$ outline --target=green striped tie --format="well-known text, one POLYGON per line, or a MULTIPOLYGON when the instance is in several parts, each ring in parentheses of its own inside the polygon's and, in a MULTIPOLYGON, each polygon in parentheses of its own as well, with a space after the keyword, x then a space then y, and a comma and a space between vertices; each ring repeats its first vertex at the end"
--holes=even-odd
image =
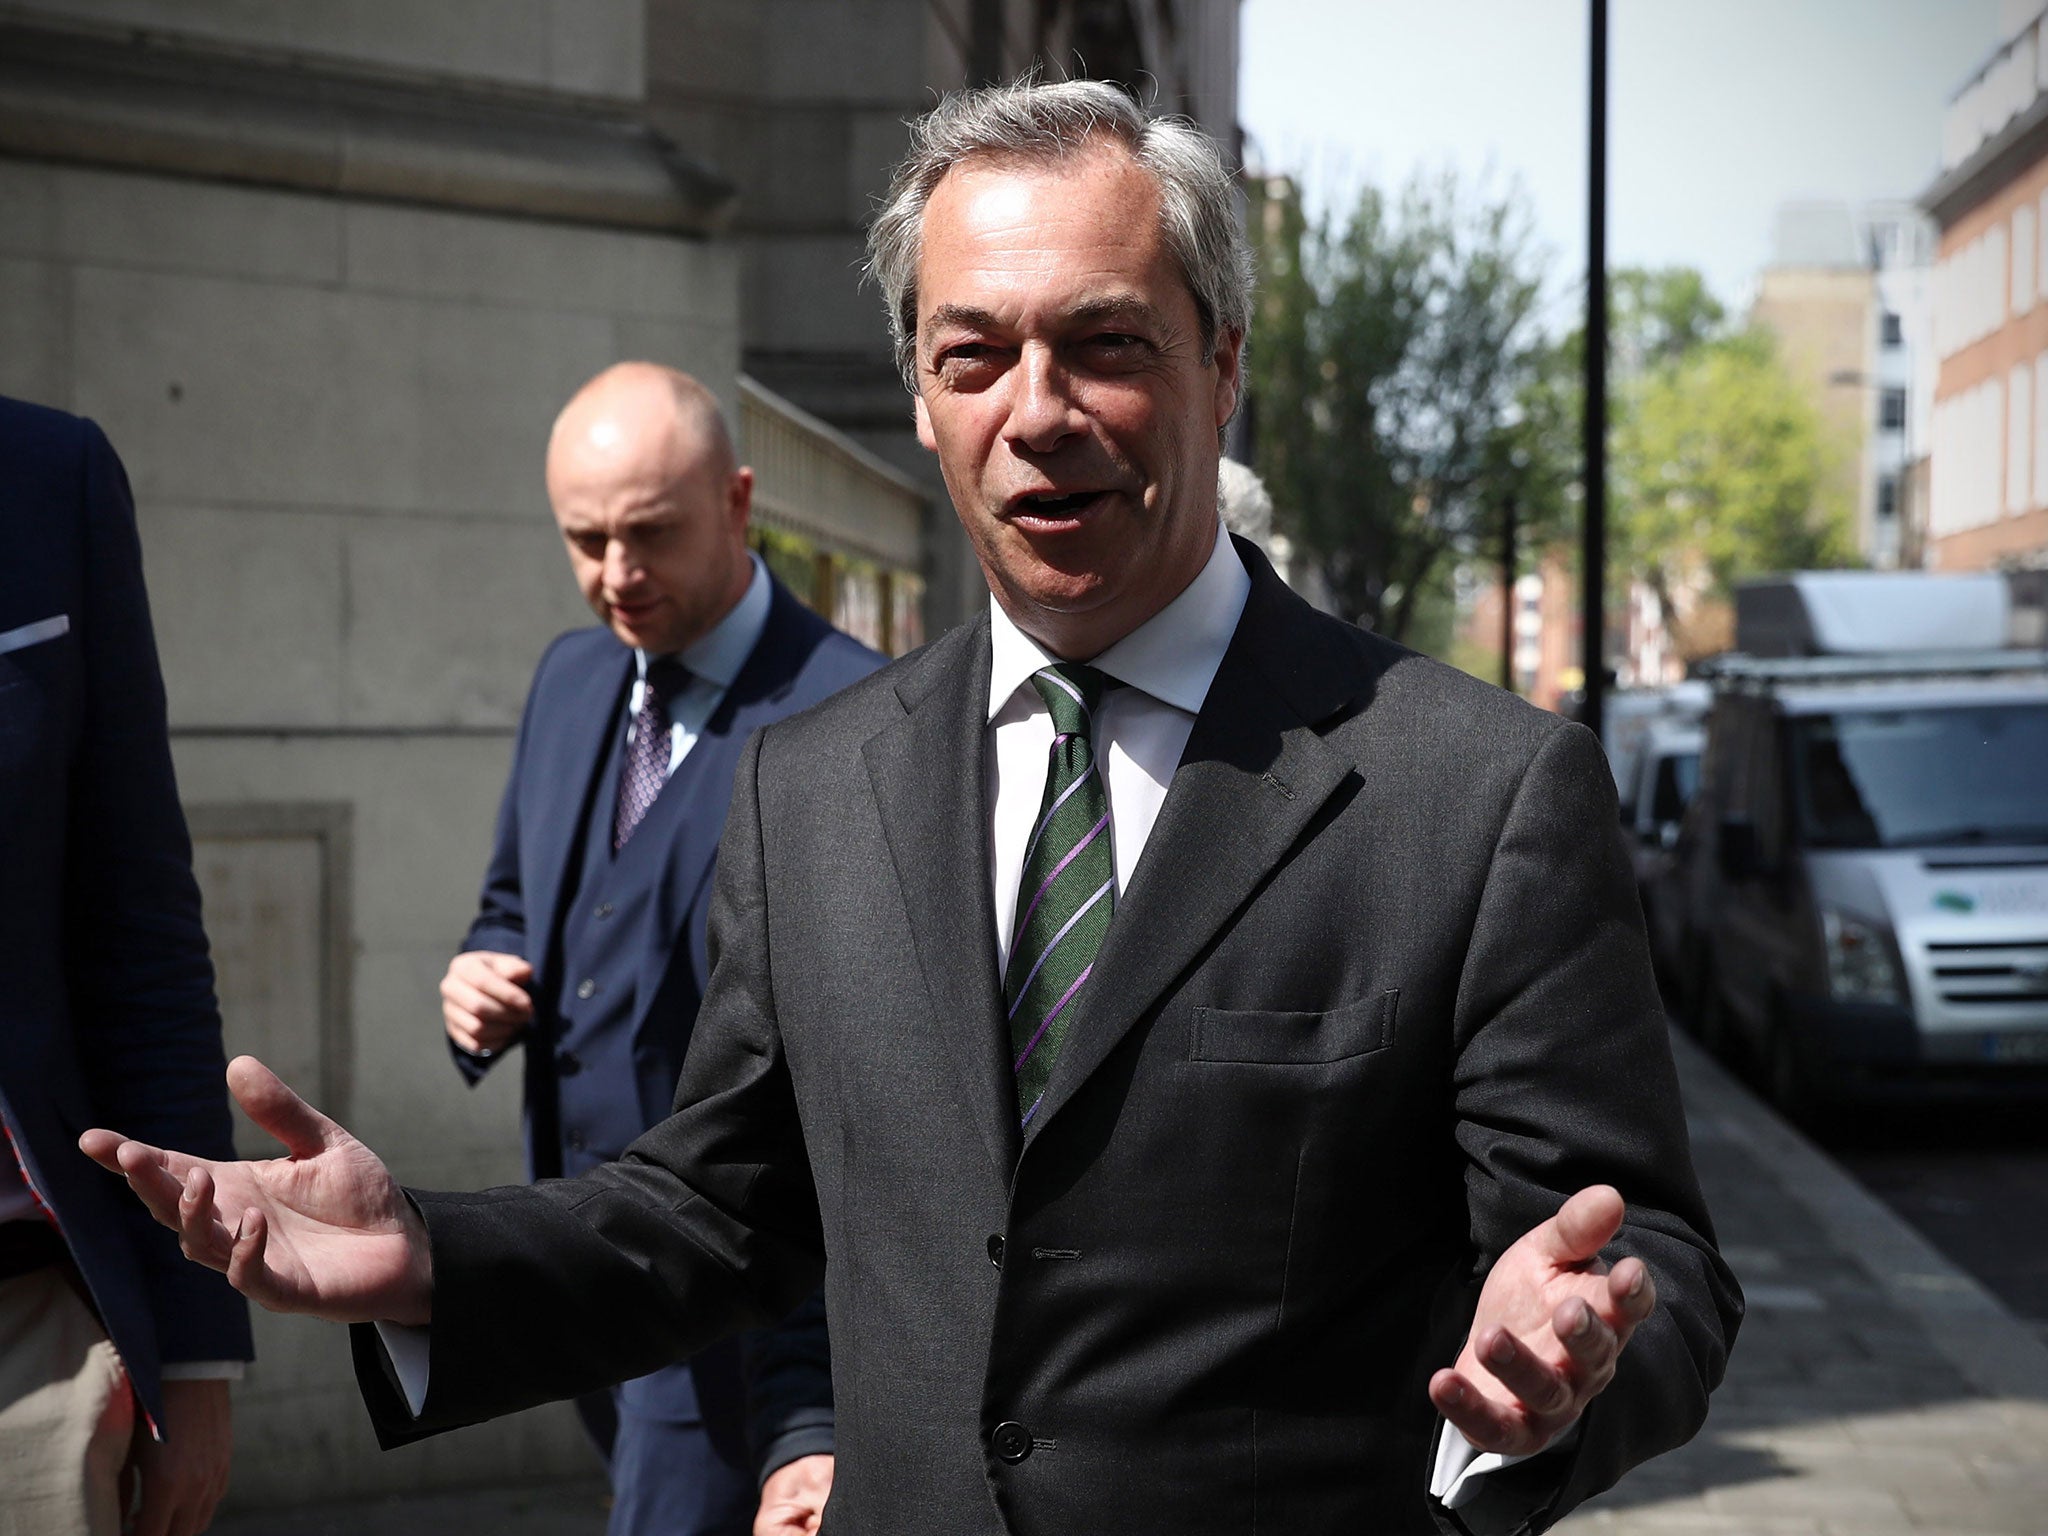
POLYGON ((1101 672, 1080 664, 1055 664, 1037 671, 1030 679, 1050 710, 1055 732, 1040 811, 1026 849, 1004 986, 1021 1118, 1027 1127, 1036 1111, 1111 918, 1115 896, 1115 867, 1106 793, 1092 745, 1093 718, 1109 680, 1101 672))

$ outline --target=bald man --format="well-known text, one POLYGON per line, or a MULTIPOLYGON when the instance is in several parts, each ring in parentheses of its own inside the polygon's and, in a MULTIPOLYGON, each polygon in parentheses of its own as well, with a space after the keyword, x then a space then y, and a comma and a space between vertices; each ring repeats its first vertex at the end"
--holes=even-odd
MULTIPOLYGON (((811 705, 873 670, 882 659, 802 606, 746 546, 753 476, 738 460, 714 397, 688 375, 648 363, 622 363, 594 377, 562 410, 549 441, 545 482, 574 578, 600 625, 559 636, 542 659, 524 712, 477 917, 441 984, 445 1028, 458 1068, 473 1085, 511 1048, 524 1046, 527 1155, 532 1178, 574 1176, 613 1157, 667 1114, 708 971, 705 927, 713 864, 742 747, 754 729, 811 705)), ((752 1529, 802 1531, 800 1512, 831 1476, 832 1410, 821 1310, 811 1307, 776 1332, 727 1346, 578 1402, 614 1480, 611 1536, 744 1536, 752 1529)))

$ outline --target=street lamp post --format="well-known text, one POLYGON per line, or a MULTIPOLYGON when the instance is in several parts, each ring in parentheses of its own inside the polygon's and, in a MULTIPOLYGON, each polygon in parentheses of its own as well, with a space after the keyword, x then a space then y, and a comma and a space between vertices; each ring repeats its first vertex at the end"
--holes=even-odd
POLYGON ((1586 307, 1582 588, 1583 723, 1599 737, 1602 732, 1606 676, 1604 658, 1604 584, 1606 553, 1606 463, 1608 316, 1606 272, 1607 0, 1590 0, 1588 237, 1586 307))

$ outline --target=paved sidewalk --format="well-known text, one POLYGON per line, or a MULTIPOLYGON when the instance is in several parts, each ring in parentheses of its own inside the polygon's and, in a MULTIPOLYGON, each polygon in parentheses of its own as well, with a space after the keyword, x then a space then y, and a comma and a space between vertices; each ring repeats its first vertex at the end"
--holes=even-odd
POLYGON ((1644 1467, 1555 1528, 1575 1536, 2048 1536, 2048 1348, 1973 1279, 1950 1263, 1683 1036, 1674 1035, 1697 1163, 1725 1254, 1744 1286, 1750 1310, 1704 1432, 1691 1444, 1644 1467))
MULTIPOLYGON (((1555 1528, 1574 1536, 2048 1536, 2048 1346, 1683 1037, 1674 1036, 1697 1162, 1725 1252, 1747 1291, 1750 1312, 1708 1425, 1692 1444, 1645 1467, 1555 1528)), ((580 1482, 246 1514, 219 1522, 216 1536, 405 1536, 480 1530, 494 1536, 602 1536, 602 1486, 580 1482)))

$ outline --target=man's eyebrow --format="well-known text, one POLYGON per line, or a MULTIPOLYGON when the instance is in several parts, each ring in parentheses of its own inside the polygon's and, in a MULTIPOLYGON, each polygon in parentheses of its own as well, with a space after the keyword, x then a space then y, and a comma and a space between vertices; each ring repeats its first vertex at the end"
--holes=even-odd
MULTIPOLYGON (((1155 306, 1133 295, 1115 295, 1084 301, 1061 313, 1059 320, 1068 327, 1120 322, 1156 322, 1160 314, 1155 306)), ((937 307, 925 322, 926 330, 949 326, 970 330, 1002 330, 1003 322, 991 311, 971 305, 945 304, 937 307)))
POLYGON ((953 326, 971 330, 991 330, 1000 328, 1000 324, 993 312, 978 307, 956 304, 944 304, 937 307, 927 319, 926 327, 953 326))
POLYGON ((1083 325, 1122 322, 1151 322, 1157 320, 1159 313, 1155 306, 1135 296, 1120 295, 1083 302, 1067 312, 1064 317, 1069 324, 1083 325))

